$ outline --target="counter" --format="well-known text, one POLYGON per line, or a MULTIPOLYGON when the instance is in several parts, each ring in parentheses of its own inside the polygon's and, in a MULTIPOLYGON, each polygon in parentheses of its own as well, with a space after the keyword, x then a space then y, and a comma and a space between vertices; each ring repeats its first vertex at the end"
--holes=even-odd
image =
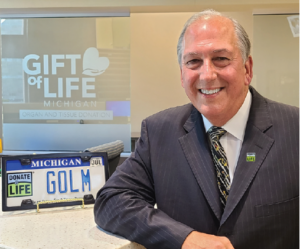
POLYGON ((93 210, 93 205, 85 205, 84 209, 79 206, 41 209, 39 213, 33 210, 6 212, 2 212, 2 199, 1 178, 0 181, 0 205, 1 209, 0 216, 0 249, 36 249, 40 248, 79 249, 87 248, 88 249, 98 248, 103 249, 145 249, 143 246, 106 232, 97 227, 94 221, 93 210))

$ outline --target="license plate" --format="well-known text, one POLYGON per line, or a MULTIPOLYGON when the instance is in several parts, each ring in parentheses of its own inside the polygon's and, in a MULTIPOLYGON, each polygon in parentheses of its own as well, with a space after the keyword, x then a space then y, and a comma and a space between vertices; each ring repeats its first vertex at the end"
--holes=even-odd
POLYGON ((5 199, 2 206, 4 211, 35 208, 38 202, 43 201, 51 201, 78 198, 82 198, 89 203, 94 202, 97 193, 104 184, 108 177, 106 153, 71 153, 66 154, 38 155, 29 157, 23 156, 11 157, 3 158, 4 171, 2 173, 2 189, 5 199))

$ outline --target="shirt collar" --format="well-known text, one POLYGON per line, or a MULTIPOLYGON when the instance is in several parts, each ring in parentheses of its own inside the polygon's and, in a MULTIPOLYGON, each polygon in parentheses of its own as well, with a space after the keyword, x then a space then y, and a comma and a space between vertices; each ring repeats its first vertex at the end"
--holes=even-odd
MULTIPOLYGON (((236 114, 223 126, 221 127, 223 128, 228 132, 238 139, 242 141, 243 141, 246 126, 248 119, 250 109, 252 100, 252 97, 250 92, 248 89, 248 92, 244 101, 242 105, 236 114)), ((205 116, 201 114, 203 119, 204 124, 206 131, 207 132, 211 126, 213 126, 206 118, 205 116)))

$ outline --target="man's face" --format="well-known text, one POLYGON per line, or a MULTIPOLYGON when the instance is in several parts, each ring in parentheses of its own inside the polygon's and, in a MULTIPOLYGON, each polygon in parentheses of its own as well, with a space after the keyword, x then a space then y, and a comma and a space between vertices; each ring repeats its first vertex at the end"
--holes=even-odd
POLYGON ((224 17, 204 17, 191 25, 186 31, 184 38, 181 71, 181 81, 187 95, 193 104, 213 125, 222 126, 234 116, 242 105, 248 90, 252 77, 252 59, 250 56, 244 65, 242 57, 237 44, 237 40, 232 22, 224 17))

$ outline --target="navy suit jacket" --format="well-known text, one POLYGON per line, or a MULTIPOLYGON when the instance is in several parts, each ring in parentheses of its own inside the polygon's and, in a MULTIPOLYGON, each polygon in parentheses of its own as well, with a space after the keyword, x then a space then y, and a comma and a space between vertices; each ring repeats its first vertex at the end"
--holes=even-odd
POLYGON ((160 249, 165 248, 180 249, 187 235, 194 230, 205 233, 228 237, 235 249, 299 249, 299 108, 278 103, 264 98, 251 87, 252 103, 244 139, 226 206, 223 214, 220 203, 215 170, 201 115, 191 104, 166 110, 145 119, 142 123, 141 135, 134 153, 121 165, 98 193, 94 209, 96 223, 104 229, 141 244, 150 249, 160 249), (255 161, 246 161, 247 153, 255 153, 255 161), (157 210, 153 207, 157 202, 157 210))

